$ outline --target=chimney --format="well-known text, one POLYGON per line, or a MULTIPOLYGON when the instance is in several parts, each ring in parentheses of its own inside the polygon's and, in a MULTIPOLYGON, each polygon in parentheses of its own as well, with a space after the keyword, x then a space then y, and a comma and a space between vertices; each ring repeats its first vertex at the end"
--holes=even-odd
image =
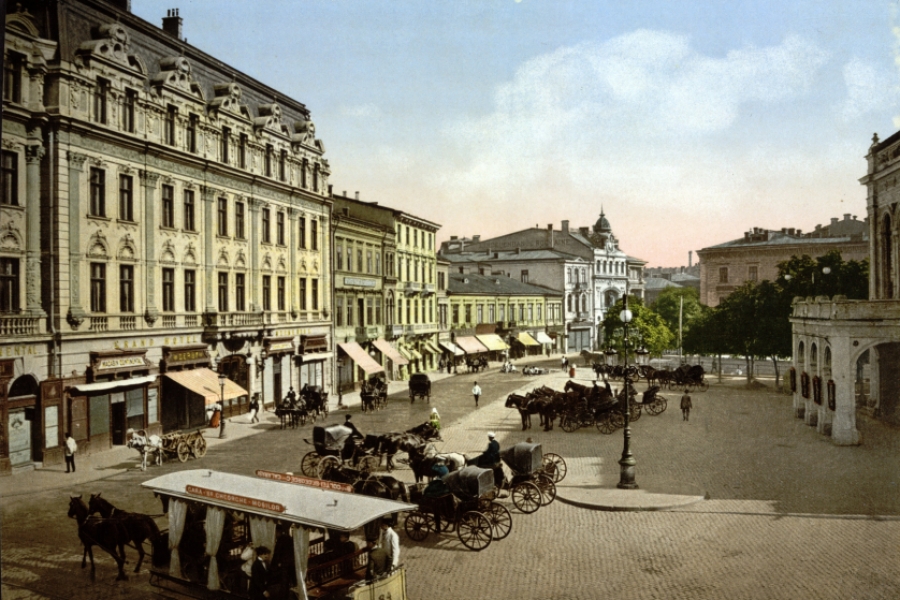
POLYGON ((474 243, 478 243, 480 240, 480 234, 478 235, 473 235, 472 238, 472 242, 474 243))
POLYGON ((548 232, 553 230, 553 224, 551 223, 547 225, 548 232))
POLYGON ((450 237, 451 242, 452 241, 454 241, 458 239, 458 236, 452 235, 450 237))
POLYGON ((562 232, 567 234, 569 230, 569 221, 564 219, 561 223, 561 228, 562 232))
POLYGON ((689 268, 692 267, 692 251, 689 251, 689 255, 688 266, 689 268))
MULTIPOLYGON (((831 225, 837 224, 839 220, 838 218, 831 218, 830 221, 831 225)), ((845 221, 849 215, 845 215, 845 221)))
POLYGON ((343 197, 347 198, 347 192, 345 189, 342 193, 343 197))
POLYGON ((167 15, 162 22, 162 30, 177 39, 182 40, 182 27, 183 21, 179 14, 179 9, 176 8, 167 10, 167 15))
POLYGON ((846 213, 844 214, 843 215, 843 220, 846 221, 850 220, 851 215, 850 213, 846 213))
POLYGON ((358 201, 360 198, 360 193, 361 192, 357 191, 355 193, 355 199, 358 201))
POLYGON ((579 232, 584 236, 588 236, 589 234, 589 232, 588 227, 579 227, 579 232))

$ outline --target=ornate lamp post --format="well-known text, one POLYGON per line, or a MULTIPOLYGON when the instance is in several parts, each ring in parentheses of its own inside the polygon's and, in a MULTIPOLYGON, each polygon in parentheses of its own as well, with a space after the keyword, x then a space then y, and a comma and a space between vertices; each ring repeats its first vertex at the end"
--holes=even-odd
POLYGON ((224 390, 226 379, 225 373, 220 373, 218 376, 218 380, 220 387, 220 403, 221 407, 220 416, 220 420, 219 439, 223 439, 226 438, 225 427, 224 402, 224 390))
POLYGON ((632 454, 630 446, 631 433, 630 424, 630 395, 632 383, 631 374, 628 363, 628 323, 632 321, 633 314, 628 308, 628 296, 626 291, 624 298, 624 306, 619 316, 624 326, 624 386, 623 390, 624 434, 624 440, 622 456, 619 462, 620 466, 620 480, 616 487, 623 489, 638 489, 635 479, 635 469, 636 461, 632 454))
POLYGON ((342 362, 337 362, 338 378, 337 386, 338 392, 338 407, 339 409, 343 407, 342 398, 342 374, 343 366, 342 362))
POLYGON ((265 412, 265 382, 264 375, 266 354, 265 350, 262 350, 257 357, 257 369, 259 374, 261 386, 261 412, 265 412))

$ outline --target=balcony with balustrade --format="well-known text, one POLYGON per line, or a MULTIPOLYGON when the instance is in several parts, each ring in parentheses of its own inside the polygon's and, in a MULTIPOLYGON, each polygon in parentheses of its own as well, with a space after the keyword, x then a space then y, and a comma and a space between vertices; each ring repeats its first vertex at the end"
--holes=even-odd
POLYGON ((364 343, 381 337, 383 332, 383 327, 379 325, 372 325, 368 326, 359 326, 355 328, 355 335, 357 343, 364 343))
POLYGON ((36 317, 17 315, 2 315, 0 318, 0 336, 7 337, 18 337, 39 335, 44 333, 43 319, 36 317))
POLYGON ((422 285, 418 282, 411 281, 403 282, 403 291, 406 296, 411 296, 419 294, 422 290, 422 285))

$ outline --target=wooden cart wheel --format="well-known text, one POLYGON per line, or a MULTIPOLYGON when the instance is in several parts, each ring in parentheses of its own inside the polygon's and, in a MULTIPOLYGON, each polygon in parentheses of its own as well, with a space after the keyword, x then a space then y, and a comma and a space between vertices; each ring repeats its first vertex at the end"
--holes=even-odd
POLYGON ((194 446, 193 444, 194 452, 196 457, 201 458, 206 455, 207 451, 207 443, 205 438, 200 437, 194 441, 194 446))
POLYGON ((600 433, 608 435, 613 433, 616 429, 616 427, 612 421, 611 413, 607 412, 608 413, 603 414, 596 423, 597 428, 600 433))
POLYGON ((491 523, 493 536, 493 540, 500 540, 506 538, 510 533, 512 526, 512 517, 509 511, 502 505, 495 502, 490 502, 484 513, 491 523))
POLYGON ((318 465, 321 459, 317 452, 313 451, 306 454, 301 461, 301 472, 308 477, 315 477, 318 472, 318 465))
POLYGON ((415 541, 420 542, 426 539, 430 531, 434 530, 433 518, 431 515, 418 511, 409 512, 405 520, 404 528, 408 536, 415 541))
POLYGON ((609 419, 613 426, 617 429, 624 427, 625 422, 624 418, 624 414, 618 410, 614 410, 609 412, 609 419))
POLYGON ((380 456, 365 456, 360 459, 357 467, 364 476, 366 476, 377 471, 380 465, 380 456))
POLYGON ((637 403, 633 403, 630 408, 630 420, 634 422, 635 421, 639 420, 642 412, 642 405, 637 403))
POLYGON ((183 440, 178 442, 176 449, 177 455, 179 460, 183 463, 187 461, 190 456, 191 452, 190 446, 183 440))
POLYGON ((481 513, 473 511, 468 511, 461 516, 457 523, 458 529, 457 534, 461 542, 468 548, 472 550, 479 551, 489 546, 493 538, 493 530, 489 519, 481 513))
POLYGON ((548 505, 554 501, 557 495, 556 485, 549 476, 543 473, 539 473, 536 478, 535 482, 541 494, 541 502, 542 506, 548 505))
POLYGON ((566 432, 572 432, 576 431, 579 427, 579 423, 577 418, 574 414, 570 412, 571 413, 564 413, 561 417, 561 421, 560 425, 562 429, 566 432))
POLYGON ((545 453, 542 460, 543 464, 551 476, 554 483, 557 483, 565 478, 567 471, 567 465, 562 457, 553 453, 545 453))
POLYGON ((656 396, 655 400, 651 404, 646 405, 646 409, 649 414, 653 416, 656 416, 660 414, 666 409, 667 403, 665 399, 661 396, 656 396))
POLYGON ((522 482, 513 487, 511 493, 513 503, 517 509, 526 514, 534 513, 541 505, 541 492, 535 484, 530 482, 522 482))
POLYGON ((316 470, 316 476, 320 479, 324 479, 324 475, 329 471, 333 469, 339 469, 341 465, 341 461, 335 456, 325 456, 319 461, 316 470))

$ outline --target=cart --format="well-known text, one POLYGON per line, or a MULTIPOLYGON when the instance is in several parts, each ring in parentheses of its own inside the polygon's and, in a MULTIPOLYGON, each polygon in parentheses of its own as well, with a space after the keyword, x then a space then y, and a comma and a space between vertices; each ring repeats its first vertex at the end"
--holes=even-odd
POLYGON ((553 477, 545 468, 541 444, 521 442, 501 453, 501 459, 512 472, 512 477, 504 481, 504 489, 508 489, 514 504, 521 512, 530 513, 555 501, 557 491, 553 477), (538 495, 534 496, 536 487, 538 495))
POLYGON ((188 433, 183 433, 180 431, 172 432, 160 436, 161 451, 164 458, 172 455, 177 456, 180 462, 185 463, 190 457, 201 458, 207 453, 207 443, 200 430, 196 430, 188 433))
POLYGON ((377 470, 380 463, 380 456, 373 455, 372 450, 364 447, 363 440, 352 438, 353 430, 342 425, 334 425, 326 427, 318 426, 313 427, 313 441, 303 440, 314 445, 315 450, 306 454, 301 461, 301 472, 305 475, 311 477, 321 477, 326 472, 337 467, 348 466, 358 470, 364 476, 377 470))
POLYGON ((410 402, 414 403, 417 397, 423 399, 428 403, 430 403, 431 393, 431 382, 427 374, 421 373, 417 373, 412 375, 409 381, 409 392, 410 402))

